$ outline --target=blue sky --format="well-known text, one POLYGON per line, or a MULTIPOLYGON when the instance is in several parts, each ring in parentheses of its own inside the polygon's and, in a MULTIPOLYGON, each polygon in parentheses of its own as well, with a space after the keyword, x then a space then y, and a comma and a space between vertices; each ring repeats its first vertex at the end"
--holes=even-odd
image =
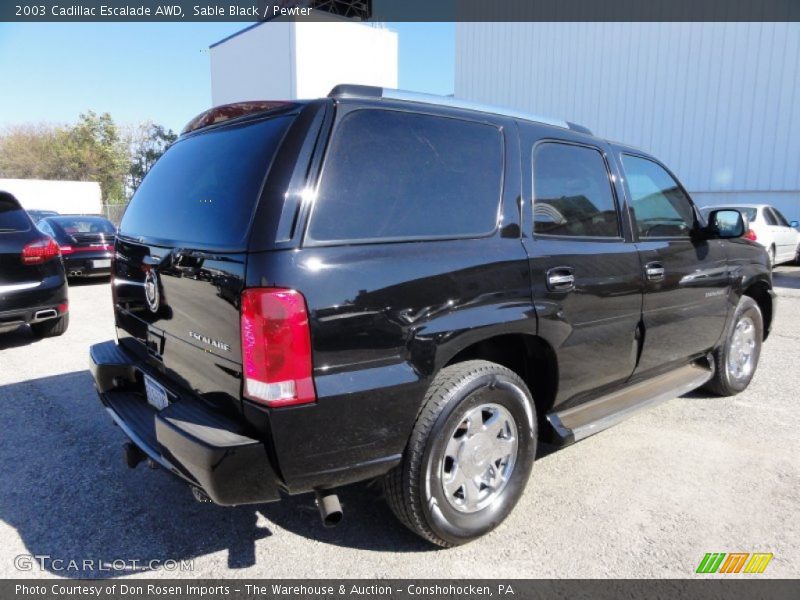
MULTIPOLYGON (((108 111, 121 125, 151 120, 179 131, 194 115, 209 107, 211 102, 208 46, 244 27, 246 23, 117 23, 17 24, 1 23, 0 28, 0 72, 2 79, 0 98, 0 127, 31 122, 72 123, 83 110, 108 111)), ((453 93, 455 26, 451 23, 395 23, 388 26, 399 33, 399 84, 401 88, 440 94, 453 93)))

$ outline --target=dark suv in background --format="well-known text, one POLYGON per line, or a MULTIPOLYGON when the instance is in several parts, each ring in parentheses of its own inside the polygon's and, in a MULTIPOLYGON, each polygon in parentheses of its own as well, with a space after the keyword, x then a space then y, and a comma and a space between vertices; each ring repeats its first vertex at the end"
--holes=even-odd
POLYGON ((331 524, 341 515, 333 489, 345 484, 380 476, 390 507, 404 524, 436 545, 449 546, 468 542, 497 526, 513 508, 527 483, 540 436, 565 445, 613 425, 636 409, 704 386, 724 396, 745 390, 753 375, 775 308, 765 250, 743 238, 743 217, 736 211, 711 212, 706 223, 675 176, 655 158, 637 149, 599 139, 579 125, 454 100, 359 86, 338 86, 325 100, 247 103, 213 109, 195 119, 145 178, 122 219, 115 250, 113 298, 118 339, 91 348, 92 368, 102 403, 132 442, 125 450, 131 467, 146 457, 189 483, 198 498, 229 505, 279 500, 280 495, 315 491, 323 518, 331 524))
POLYGON ((11 194, 0 191, 0 333, 14 330, 28 323, 34 334, 40 337, 58 336, 66 332, 69 322, 67 286, 64 268, 61 260, 59 248, 55 241, 38 230, 28 214, 11 194))

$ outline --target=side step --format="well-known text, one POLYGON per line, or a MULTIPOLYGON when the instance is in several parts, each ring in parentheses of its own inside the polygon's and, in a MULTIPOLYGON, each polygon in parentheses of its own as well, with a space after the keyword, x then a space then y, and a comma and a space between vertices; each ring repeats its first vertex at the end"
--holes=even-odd
POLYGON ((695 389, 707 382, 713 375, 713 360, 709 355, 708 359, 682 367, 577 406, 549 413, 547 419, 564 445, 578 441, 617 424, 639 410, 676 397, 695 389))

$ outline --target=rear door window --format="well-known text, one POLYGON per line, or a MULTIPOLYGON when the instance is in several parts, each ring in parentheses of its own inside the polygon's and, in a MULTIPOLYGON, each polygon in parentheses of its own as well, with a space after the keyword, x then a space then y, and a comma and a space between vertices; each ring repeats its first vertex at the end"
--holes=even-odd
POLYGON ((244 124, 225 126, 185 138, 173 144, 152 168, 137 190, 120 224, 120 234, 132 237, 142 236, 161 243, 239 249, 245 246, 252 217, 263 182, 273 157, 291 121, 292 116, 282 116, 244 124))
POLYGON ((503 170, 503 141, 501 132, 496 126, 458 119, 388 110, 360 109, 347 114, 338 126, 328 151, 306 237, 309 241, 321 243, 469 237, 476 237, 492 233, 497 225, 503 170))
POLYGON ((776 208, 772 207, 771 209, 779 225, 785 227, 790 227, 789 223, 782 213, 776 208))
POLYGON ((623 154, 622 159, 625 175, 625 184, 631 199, 631 203, 640 238, 681 237, 689 237, 695 223, 695 215, 692 203, 688 196, 683 192, 678 183, 664 168, 654 161, 638 156, 623 154))
POLYGON ((7 194, 0 192, 0 233, 11 232, 28 231, 31 227, 31 223, 30 219, 25 211, 14 198, 7 194))
POLYGON ((778 221, 770 208, 766 207, 763 210, 765 222, 770 226, 778 226, 778 221))
POLYGON ((535 234, 595 238, 600 237, 619 238, 621 233, 615 199, 605 159, 598 149, 584 146, 551 142, 537 144, 533 152, 534 230, 535 234))

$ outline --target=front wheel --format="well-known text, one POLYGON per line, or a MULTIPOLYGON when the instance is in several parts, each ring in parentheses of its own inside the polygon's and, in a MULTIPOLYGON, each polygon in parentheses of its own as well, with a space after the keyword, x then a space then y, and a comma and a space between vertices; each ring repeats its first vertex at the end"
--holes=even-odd
POLYGON ((407 447, 402 463, 385 477, 384 488, 389 505, 399 520, 416 533, 436 545, 447 547, 463 544, 479 537, 497 527, 511 511, 521 496, 530 474, 536 450, 536 421, 534 404, 527 386, 514 372, 497 364, 479 359, 445 367, 435 378, 428 391, 407 447))
POLYGON ((733 322, 724 342, 714 353, 715 365, 715 374, 706 386, 712 392, 722 396, 731 396, 739 393, 747 388, 755 372, 759 360, 763 335, 763 321, 762 314, 756 302, 748 296, 742 296, 735 311, 733 322))

